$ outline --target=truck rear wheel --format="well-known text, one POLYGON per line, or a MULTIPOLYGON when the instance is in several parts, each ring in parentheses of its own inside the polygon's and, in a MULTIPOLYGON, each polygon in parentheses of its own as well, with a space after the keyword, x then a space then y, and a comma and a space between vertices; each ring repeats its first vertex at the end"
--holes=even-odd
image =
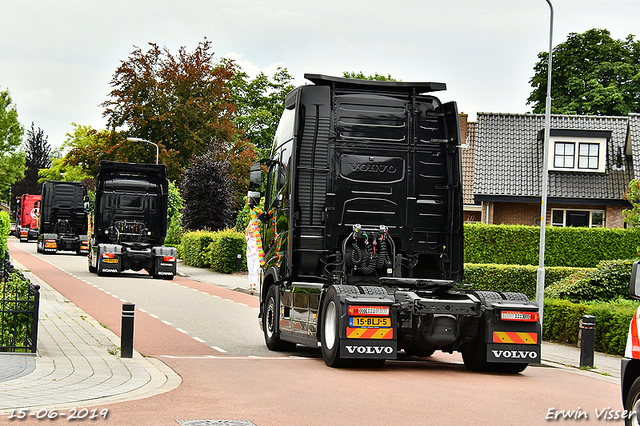
POLYGON ((273 351, 291 351, 295 349, 296 343, 284 341, 280 339, 278 330, 279 310, 276 301, 276 292, 277 286, 273 285, 268 289, 265 306, 265 310, 263 318, 263 327, 266 346, 273 351))
POLYGON ((328 288, 325 296, 322 308, 321 345, 323 358, 327 366, 332 367, 342 367, 347 365, 348 360, 340 357, 339 320, 340 316, 339 305, 340 307, 339 294, 357 294, 358 289, 353 286, 345 286, 335 285, 328 288))

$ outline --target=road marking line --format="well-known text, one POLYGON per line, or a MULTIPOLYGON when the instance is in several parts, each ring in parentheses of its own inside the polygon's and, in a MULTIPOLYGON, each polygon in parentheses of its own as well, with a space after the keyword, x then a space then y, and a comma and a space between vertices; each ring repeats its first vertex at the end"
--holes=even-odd
POLYGON ((188 332, 180 328, 175 327, 177 328, 175 329, 184 334, 187 334, 188 336, 188 332))
POLYGON ((219 347, 215 346, 210 346, 211 348, 215 350, 223 353, 227 353, 227 351, 219 347))
POLYGON ((205 341, 204 340, 197 337, 193 337, 193 339, 201 343, 205 343, 205 341))
POLYGON ((149 314, 150 316, 156 319, 160 319, 159 318, 157 315, 153 314, 149 314))
POLYGON ((160 321, 167 325, 171 326, 173 325, 169 322, 165 320, 162 320, 160 321))

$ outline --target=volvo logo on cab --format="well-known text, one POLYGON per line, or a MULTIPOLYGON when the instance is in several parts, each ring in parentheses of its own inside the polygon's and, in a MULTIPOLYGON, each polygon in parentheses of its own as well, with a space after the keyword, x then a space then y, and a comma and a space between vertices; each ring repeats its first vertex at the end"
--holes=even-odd
POLYGON ((396 172, 397 170, 395 166, 389 164, 377 163, 348 163, 348 164, 352 171, 356 171, 376 173, 389 173, 391 174, 396 172))

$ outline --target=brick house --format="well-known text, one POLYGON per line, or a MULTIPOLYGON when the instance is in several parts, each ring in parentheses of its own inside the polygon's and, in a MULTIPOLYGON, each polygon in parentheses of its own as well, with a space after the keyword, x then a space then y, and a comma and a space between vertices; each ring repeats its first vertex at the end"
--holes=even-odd
MULTIPOLYGON (((640 114, 631 114, 626 117, 552 115, 550 129, 549 179, 547 205, 547 224, 555 226, 602 226, 610 228, 624 227, 621 210, 631 207, 624 195, 628 184, 633 178, 640 178, 632 166, 640 157, 640 114)), ((463 147, 463 178, 465 182, 465 220, 472 218, 472 207, 481 210, 481 222, 492 224, 508 224, 539 225, 544 136, 544 115, 524 114, 478 113, 478 123, 467 123, 466 116, 461 116, 462 136, 466 142, 463 147), (469 193, 469 165, 473 168, 473 199, 469 193)))

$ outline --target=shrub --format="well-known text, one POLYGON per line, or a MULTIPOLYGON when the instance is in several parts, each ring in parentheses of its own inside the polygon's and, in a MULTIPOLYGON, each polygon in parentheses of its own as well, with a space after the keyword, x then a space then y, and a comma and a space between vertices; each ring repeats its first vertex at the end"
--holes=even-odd
MULTIPOLYGON (((472 288, 480 290, 499 291, 518 292, 526 294, 531 300, 535 299, 537 282, 537 266, 527 265, 472 264, 464 264, 464 283, 470 284, 472 288)), ((545 270, 545 287, 549 286, 562 278, 569 276, 579 271, 587 271, 591 269, 587 268, 547 267, 545 270)))
POLYGON ((0 262, 3 262, 0 265, 0 271, 2 270, 5 257, 5 252, 8 248, 7 243, 10 230, 10 218, 8 214, 4 211, 0 211, 0 262))
POLYGON ((613 261, 601 261, 597 269, 586 272, 581 272, 565 278, 546 289, 545 297, 565 299, 576 303, 594 301, 607 301, 627 296, 628 292, 633 260, 617 260, 613 261))
POLYGON ((593 303, 581 304, 573 303, 567 300, 553 299, 545 299, 543 326, 544 339, 564 343, 576 344, 579 338, 579 325, 582 315, 594 315, 596 320, 595 350, 620 356, 624 354, 630 322, 640 302, 620 299, 605 303, 593 303))
POLYGON ((200 230, 185 233, 182 238, 179 251, 182 259, 185 265, 199 267, 207 267, 210 259, 206 259, 206 255, 205 250, 213 240, 213 232, 200 230))
POLYGON ((220 231, 215 234, 213 241, 209 244, 207 252, 208 252, 210 268, 215 271, 223 273, 234 273, 237 269, 237 255, 241 255, 243 270, 246 270, 246 243, 244 233, 240 233, 234 230, 228 229, 229 230, 220 231))
MULTIPOLYGON (((637 249, 640 244, 640 228, 620 229, 569 227, 550 227, 546 229, 545 266, 594 267, 602 260, 629 259, 637 257, 638 253, 637 249)), ((486 263, 528 265, 538 265, 539 239, 540 228, 535 226, 505 225, 465 224, 464 229, 465 263, 486 263)))
POLYGON ((31 337, 30 333, 31 329, 32 316, 28 312, 33 309, 29 302, 33 300, 33 296, 29 292, 29 282, 24 280, 22 276, 16 272, 11 272, 7 280, 0 280, 0 297, 3 297, 2 308, 3 312, 0 316, 0 329, 2 332, 0 346, 28 346, 28 341, 31 337))
POLYGON ((231 229, 213 232, 209 231, 193 231, 184 234, 183 238, 178 250, 179 257, 182 259, 185 265, 210 268, 219 272, 228 273, 236 272, 236 264, 237 254, 241 254, 242 260, 243 270, 246 270, 246 244, 244 234, 231 229))

